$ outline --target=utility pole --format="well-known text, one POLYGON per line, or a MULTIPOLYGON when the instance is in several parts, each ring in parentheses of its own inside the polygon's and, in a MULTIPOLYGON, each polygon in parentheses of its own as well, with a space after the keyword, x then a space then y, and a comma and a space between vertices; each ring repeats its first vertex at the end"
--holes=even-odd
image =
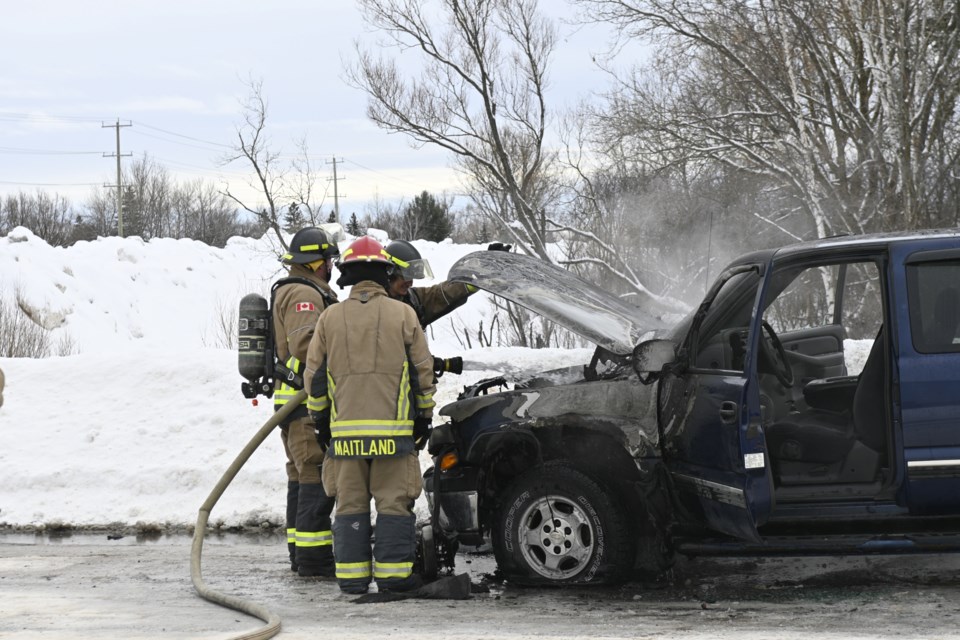
MULTIPOLYGON (((344 178, 337 178, 337 163, 338 161, 335 154, 331 162, 326 162, 333 165, 333 178, 332 178, 334 190, 334 209, 338 224, 341 222, 340 216, 338 188, 337 181, 344 178)), ((341 157, 340 161, 342 164, 343 160, 341 157)))
POLYGON ((124 236, 123 225, 122 196, 122 185, 121 162, 120 158, 123 156, 131 156, 132 153, 121 154, 120 147, 120 128, 132 126, 132 121, 122 125, 118 117, 116 124, 102 124, 102 128, 112 127, 116 129, 116 153, 109 153, 104 152, 103 157, 116 157, 116 162, 117 180, 116 185, 103 185, 108 188, 115 187, 117 191, 117 209, 118 231, 119 238, 124 236))

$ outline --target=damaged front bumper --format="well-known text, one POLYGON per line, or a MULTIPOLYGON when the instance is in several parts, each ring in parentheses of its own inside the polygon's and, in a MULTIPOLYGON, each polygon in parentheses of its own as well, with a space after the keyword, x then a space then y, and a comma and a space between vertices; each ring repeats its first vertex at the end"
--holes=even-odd
POLYGON ((439 494, 439 523, 434 524, 444 533, 455 536, 458 541, 465 544, 481 545, 484 541, 480 527, 478 505, 478 484, 480 469, 473 467, 460 467, 440 472, 438 488, 434 475, 436 467, 431 467, 423 474, 423 488, 429 504, 431 514, 436 512, 436 499, 439 494))

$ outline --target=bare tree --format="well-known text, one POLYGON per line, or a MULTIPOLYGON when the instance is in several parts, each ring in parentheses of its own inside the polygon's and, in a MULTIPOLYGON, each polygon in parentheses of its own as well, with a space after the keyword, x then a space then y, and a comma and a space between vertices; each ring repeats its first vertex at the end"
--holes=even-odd
POLYGON ((720 162, 734 170, 765 179, 784 210, 804 213, 802 224, 794 217, 785 225, 764 215, 766 222, 797 237, 927 226, 945 219, 937 208, 956 193, 958 154, 957 98, 960 91, 960 34, 956 2, 943 0, 739 0, 579 0, 591 19, 615 24, 622 40, 641 39, 657 45, 653 64, 621 79, 605 110, 596 114, 607 148, 619 147, 624 154, 665 168, 686 163, 720 162))
POLYGON ((51 194, 38 189, 34 195, 23 192, 8 196, 0 203, 0 234, 5 234, 17 226, 24 226, 53 246, 65 246, 72 237, 73 212, 68 200, 56 193, 51 194))
POLYGON ((315 201, 316 183, 322 178, 312 163, 305 137, 297 141, 298 154, 292 159, 287 158, 278 150, 272 148, 266 134, 268 106, 263 94, 262 80, 249 79, 247 83, 249 92, 241 107, 243 123, 237 127, 237 141, 232 152, 223 157, 223 165, 239 160, 245 161, 253 171, 254 176, 248 184, 264 200, 266 204, 252 202, 242 199, 225 184, 222 193, 246 211, 255 216, 260 227, 273 229, 285 250, 286 242, 280 230, 296 231, 303 226, 323 224, 322 207, 326 197, 326 189, 320 196, 319 202, 315 201))
POLYGON ((182 211, 184 218, 182 232, 178 237, 189 237, 213 246, 224 246, 231 236, 243 234, 243 230, 239 224, 236 210, 230 201, 219 191, 215 185, 198 179, 189 183, 177 191, 186 208, 182 211))
POLYGON ((291 170, 288 175, 289 180, 285 187, 287 197, 296 205, 303 216, 305 224, 315 226, 325 222, 322 211, 329 186, 329 181, 327 187, 320 196, 319 202, 315 202, 315 194, 317 182, 323 179, 311 160, 305 135, 297 142, 298 154, 291 162, 291 170))
POLYGON ((75 221, 71 241, 88 240, 94 240, 98 237, 103 237, 117 234, 116 205, 116 195, 102 188, 96 188, 85 202, 85 212, 78 215, 75 221))
POLYGON ((526 252, 549 260, 544 244, 543 212, 534 198, 537 183, 545 177, 544 139, 546 134, 548 111, 545 96, 548 62, 557 38, 553 24, 540 14, 536 0, 358 0, 367 21, 384 35, 379 46, 405 53, 411 50, 418 52, 421 69, 420 77, 405 77, 392 54, 375 55, 357 45, 358 62, 347 71, 350 80, 369 95, 368 115, 380 128, 409 135, 416 144, 434 144, 453 153, 463 170, 493 199, 485 209, 526 252))
POLYGON ((126 233, 148 239, 175 235, 172 212, 175 186, 167 168, 145 155, 141 158, 135 159, 124 171, 124 225, 126 233))
POLYGON ((249 93, 242 107, 242 115, 243 123, 236 128, 237 141, 233 151, 224 157, 223 165, 239 160, 245 160, 254 172, 254 179, 248 184, 267 201, 265 206, 244 201, 231 191, 229 185, 224 186, 222 193, 232 200, 244 210, 254 215, 265 228, 273 229, 284 249, 288 248, 281 232, 280 207, 285 171, 280 160, 280 153, 270 148, 265 131, 267 116, 267 103, 263 96, 261 80, 249 79, 248 83, 249 93))
POLYGON ((366 230, 372 228, 385 231, 390 238, 404 238, 400 223, 402 209, 405 205, 402 201, 397 203, 390 203, 382 199, 379 192, 375 192, 373 199, 364 206, 364 214, 360 225, 366 230))

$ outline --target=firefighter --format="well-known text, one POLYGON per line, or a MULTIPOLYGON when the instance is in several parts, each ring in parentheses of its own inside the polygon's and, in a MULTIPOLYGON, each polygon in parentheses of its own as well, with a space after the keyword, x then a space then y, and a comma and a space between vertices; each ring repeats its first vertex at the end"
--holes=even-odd
MULTIPOLYGON (((331 521, 333 502, 323 491, 321 475, 324 454, 318 443, 316 430, 305 403, 295 409, 281 427, 281 437, 287 458, 286 469, 288 480, 286 518, 287 538, 292 570, 305 577, 334 576, 331 521)), ((289 267, 288 277, 300 280, 285 283, 281 280, 274 285, 273 316, 276 356, 292 377, 302 379, 308 348, 318 320, 324 309, 338 300, 329 284, 335 260, 339 253, 337 246, 320 228, 309 227, 300 230, 292 238, 288 252, 280 260, 289 267)), ((298 385, 289 384, 278 374, 275 385, 275 411, 279 409, 297 393, 298 385)))
MULTIPOLYGON (((469 284, 447 281, 428 287, 413 287, 413 279, 433 278, 432 271, 428 262, 410 242, 403 240, 396 240, 387 245, 386 250, 398 268, 391 277, 388 293, 392 298, 403 301, 413 308, 423 329, 436 320, 446 315, 466 302, 468 297, 477 291, 477 288, 469 284)), ((462 373, 463 360, 461 356, 450 358, 435 358, 434 370, 438 378, 448 371, 458 374, 462 373)), ((511 245, 496 242, 488 245, 488 250, 510 251, 511 245)))
MULTIPOLYGON (((477 291, 476 287, 467 284, 448 281, 428 287, 413 287, 413 279, 433 278, 432 271, 428 262, 410 242, 403 240, 395 240, 386 246, 386 251, 398 267, 390 279, 389 296, 413 306, 422 328, 426 328, 431 323, 463 305, 469 296, 477 291)), ((490 243, 488 250, 510 251, 511 246, 499 243, 490 243)))
POLYGON ((365 236, 352 243, 340 260, 338 286, 353 286, 349 298, 322 314, 308 350, 305 378, 321 440, 328 442, 322 482, 328 494, 337 498, 334 523, 336 575, 343 593, 364 594, 373 578, 380 590, 409 591, 423 584, 419 576, 413 573, 416 545, 414 502, 421 492, 418 452, 426 444, 432 417, 434 385, 431 353, 413 308, 387 296, 390 274, 397 268, 379 242, 365 236), (371 496, 375 501, 377 514, 375 542, 371 553, 371 496))

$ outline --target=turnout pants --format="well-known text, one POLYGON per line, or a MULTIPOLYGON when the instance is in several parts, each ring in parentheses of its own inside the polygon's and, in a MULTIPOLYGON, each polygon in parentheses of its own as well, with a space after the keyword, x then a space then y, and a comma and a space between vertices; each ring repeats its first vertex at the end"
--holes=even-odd
POLYGON ((372 578, 381 590, 405 590, 417 583, 418 577, 413 574, 416 546, 415 517, 412 512, 414 501, 422 492, 418 454, 413 452, 395 457, 370 459, 328 459, 323 469, 323 484, 328 495, 336 496, 337 510, 333 528, 337 543, 335 548, 336 574, 341 590, 350 593, 365 593, 372 578), (372 551, 370 543, 371 524, 370 505, 371 496, 375 501, 377 514, 375 543, 372 551))
POLYGON ((334 569, 332 546, 333 540, 330 516, 335 502, 323 490, 320 471, 324 461, 324 454, 316 439, 316 432, 312 419, 305 417, 296 419, 281 429, 281 436, 287 457, 286 469, 288 480, 287 509, 287 540, 292 564, 301 575, 333 575, 334 569))

